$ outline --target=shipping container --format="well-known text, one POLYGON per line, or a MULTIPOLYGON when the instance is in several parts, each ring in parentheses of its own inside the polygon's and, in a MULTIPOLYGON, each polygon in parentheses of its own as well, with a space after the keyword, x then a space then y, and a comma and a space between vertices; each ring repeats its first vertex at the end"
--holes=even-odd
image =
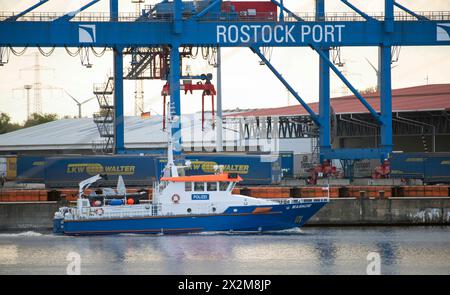
POLYGON ((0 157, 0 177, 6 177, 7 173, 7 158, 3 157, 0 157))
POLYGON ((423 179, 425 176, 425 162, 426 158, 423 153, 392 153, 390 160, 390 165, 391 171, 390 176, 394 178, 412 178, 423 179))
POLYGON ((15 156, 11 156, 13 157, 7 157, 7 171, 6 176, 8 180, 13 180, 16 178, 17 174, 17 157, 15 156))
POLYGON ((271 21, 277 21, 277 5, 270 1, 227 1, 222 3, 222 11, 226 13, 236 13, 239 20, 243 20, 250 21, 248 20, 271 21))
MULTIPOLYGON (((256 184, 261 185, 278 184, 281 180, 281 157, 259 154, 188 154, 183 157, 191 162, 190 168, 185 171, 186 175, 212 174, 216 172, 213 166, 224 165, 224 172, 236 173, 244 179, 240 184, 245 185, 251 185, 256 184)), ((167 158, 158 158, 156 165, 157 177, 160 178, 163 169, 167 162, 167 158)))
POLYGON ((426 183, 450 182, 450 153, 393 153, 390 159, 391 171, 391 177, 396 178, 407 178, 422 179, 426 183))
POLYGON ((438 153, 434 153, 427 156, 425 163, 425 172, 424 170, 425 177, 424 182, 429 183, 439 183, 450 182, 450 153, 444 153, 442 154, 438 153))
POLYGON ((310 172, 312 168, 317 164, 313 163, 313 155, 312 153, 308 153, 306 154, 294 154, 294 177, 299 178, 306 178, 312 175, 311 174, 310 172))
POLYGON ((85 156, 81 157, 77 156, 71 157, 47 157, 46 160, 47 165, 45 171, 45 183, 47 188, 66 187, 77 187, 79 182, 97 174, 105 174, 106 178, 101 181, 101 185, 106 186, 114 186, 117 184, 118 176, 122 175, 124 181, 127 186, 151 186, 155 180, 155 167, 154 162, 155 156, 116 155, 114 156, 85 156))
POLYGON ((371 178, 376 168, 381 165, 381 164, 380 160, 376 159, 367 159, 365 160, 355 160, 353 164, 353 177, 356 178, 371 178))
POLYGON ((14 181, 24 183, 43 183, 45 174, 45 156, 34 156, 18 155, 16 162, 16 177, 14 181))
POLYGON ((294 176, 294 156, 293 152, 280 152, 281 162, 282 178, 285 179, 292 179, 294 176))

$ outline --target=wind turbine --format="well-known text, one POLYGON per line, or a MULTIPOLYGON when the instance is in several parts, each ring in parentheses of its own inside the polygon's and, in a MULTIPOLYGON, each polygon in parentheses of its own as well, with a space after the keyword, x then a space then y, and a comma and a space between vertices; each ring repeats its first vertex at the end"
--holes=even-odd
POLYGON ((95 96, 85 100, 82 102, 80 102, 76 99, 70 94, 66 91, 64 89, 64 91, 68 96, 74 100, 78 107, 78 117, 81 118, 82 116, 81 106, 86 103, 90 101, 95 98, 96 98, 95 96))
MULTIPOLYGON (((376 88, 378 94, 380 90, 381 80, 380 72, 366 57, 365 59, 369 64, 375 72, 377 77, 377 86, 376 88)), ((398 66, 398 64, 396 65, 391 66, 391 70, 392 69, 398 66)))

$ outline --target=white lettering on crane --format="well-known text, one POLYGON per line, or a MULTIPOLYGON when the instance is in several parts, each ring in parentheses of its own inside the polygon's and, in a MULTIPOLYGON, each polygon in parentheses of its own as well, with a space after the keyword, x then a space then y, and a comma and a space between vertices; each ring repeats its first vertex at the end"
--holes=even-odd
POLYGON ((290 25, 241 25, 243 26, 231 25, 227 26, 223 25, 218 25, 216 31, 216 38, 218 43, 275 43, 279 44, 284 43, 297 43, 295 32, 299 32, 302 44, 310 40, 315 43, 328 42, 342 42, 342 31, 345 25, 294 25, 290 25))
POLYGON ((312 41, 316 43, 325 42, 342 42, 342 29, 345 28, 345 25, 313 25, 315 26, 301 25, 301 39, 304 43, 307 37, 312 38, 312 41))

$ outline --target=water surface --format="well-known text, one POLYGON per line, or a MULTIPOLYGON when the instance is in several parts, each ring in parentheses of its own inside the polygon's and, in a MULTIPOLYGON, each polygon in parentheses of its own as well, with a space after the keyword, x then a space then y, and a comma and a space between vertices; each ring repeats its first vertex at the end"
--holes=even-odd
POLYGON ((450 274, 450 226, 440 227, 428 226, 426 227, 306 227, 300 230, 292 230, 276 233, 252 234, 227 234, 215 233, 155 236, 151 235, 127 235, 80 237, 55 236, 50 233, 24 232, 20 233, 0 233, 0 274, 66 274, 71 252, 78 253, 81 260, 80 268, 81 274, 251 274, 365 274, 368 263, 367 256, 371 251, 379 254, 382 274, 450 274))

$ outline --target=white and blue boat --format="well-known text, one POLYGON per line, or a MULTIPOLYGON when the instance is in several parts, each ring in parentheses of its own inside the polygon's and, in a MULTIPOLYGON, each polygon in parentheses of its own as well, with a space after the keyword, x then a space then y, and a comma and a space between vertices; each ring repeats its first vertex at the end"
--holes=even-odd
POLYGON ((239 175, 222 172, 219 166, 216 174, 188 176, 178 175, 188 166, 175 166, 173 158, 172 137, 169 131, 168 156, 168 162, 165 168, 163 177, 153 185, 153 196, 151 202, 145 203, 139 201, 139 194, 127 195, 124 183, 121 176, 116 190, 111 189, 103 190, 102 194, 85 195, 85 190, 102 178, 99 174, 79 183, 79 194, 76 207, 62 207, 55 213, 54 222, 54 233, 69 235, 94 235, 127 233, 150 234, 174 234, 211 231, 238 232, 258 232, 282 230, 301 227, 328 202, 330 198, 315 198, 261 199, 232 193, 234 186, 243 179, 239 175))

